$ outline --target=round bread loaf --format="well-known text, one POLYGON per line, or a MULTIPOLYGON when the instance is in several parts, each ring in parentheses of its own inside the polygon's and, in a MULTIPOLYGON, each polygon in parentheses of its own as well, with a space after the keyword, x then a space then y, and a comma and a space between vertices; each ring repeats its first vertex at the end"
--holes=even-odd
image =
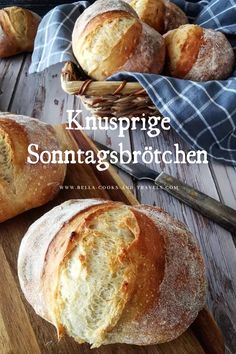
POLYGON ((227 79, 232 72, 235 59, 233 49, 224 34, 210 29, 206 29, 196 25, 183 25, 177 29, 170 31, 164 36, 167 50, 167 59, 166 61, 168 74, 174 77, 197 81, 220 80, 227 79))
POLYGON ((152 73, 160 73, 163 69, 165 58, 165 45, 163 37, 153 29, 139 20, 137 15, 131 7, 126 3, 122 1, 114 1, 98 0, 94 4, 87 8, 77 20, 73 31, 72 40, 72 45, 74 54, 78 62, 87 75, 96 80, 102 80, 119 71, 126 71, 152 73))
POLYGON ((39 315, 56 326, 59 337, 66 333, 80 343, 87 342, 94 347, 111 343, 123 343, 145 345, 170 341, 182 334, 194 320, 204 305, 206 294, 206 282, 203 258, 193 237, 186 227, 159 208, 145 205, 135 206, 127 206, 122 203, 95 199, 86 200, 70 200, 53 209, 43 216, 30 227, 21 244, 18 259, 18 274, 22 290, 28 301, 39 315))
POLYGON ((38 26, 41 18, 35 13, 29 10, 18 7, 12 6, 14 7, 8 7, 0 10, 0 58, 8 57, 24 52, 31 52, 34 46, 34 42, 38 26))
POLYGON ((126 2, 130 4, 137 13, 140 19, 152 27, 160 33, 163 34, 184 24, 187 24, 188 22, 187 16, 185 14, 178 6, 171 2, 167 0, 126 0, 126 2))
POLYGON ((25 211, 42 205, 53 199, 59 190, 59 186, 63 183, 67 166, 58 164, 54 165, 50 164, 46 165, 39 162, 36 164, 31 164, 27 163, 28 151, 29 144, 37 144, 40 151, 46 150, 50 151, 59 149, 59 145, 57 141, 52 127, 37 120, 23 116, 1 113, 0 116, 0 206, 0 223, 25 211))

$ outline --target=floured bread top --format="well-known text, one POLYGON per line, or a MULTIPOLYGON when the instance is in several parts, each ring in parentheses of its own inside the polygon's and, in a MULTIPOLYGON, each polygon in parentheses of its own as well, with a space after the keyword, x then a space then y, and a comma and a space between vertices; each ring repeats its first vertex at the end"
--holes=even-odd
POLYGON ((116 71, 128 59, 130 52, 130 47, 133 48, 139 39, 137 36, 139 25, 136 18, 127 16, 122 17, 118 15, 117 17, 111 20, 104 18, 104 21, 96 25, 96 22, 92 22, 91 27, 94 23, 94 28, 89 31, 87 35, 83 36, 74 47, 74 51, 78 58, 80 64, 88 75, 97 79, 102 79, 104 75, 107 76, 111 75, 114 70, 114 61, 116 62, 115 67, 116 71), (136 24, 137 28, 137 32, 130 36, 129 33, 136 24), (121 56, 119 54, 122 48, 126 49, 126 55, 121 56), (125 38, 125 36, 129 36, 127 39, 122 41, 121 38, 125 38))
POLYGON ((170 31, 164 35, 167 51, 167 68, 171 76, 184 79, 196 81, 221 80, 227 79, 233 71, 234 61, 234 53, 231 44, 223 33, 210 29, 203 28, 197 25, 188 24, 181 26, 177 29, 170 31))
POLYGON ((133 8, 123 1, 112 0, 106 1, 108 0, 97 0, 96 2, 83 11, 83 12, 79 17, 76 22, 73 33, 74 39, 74 40, 79 39, 82 33, 91 20, 101 14, 104 14, 108 12, 116 11, 120 11, 129 13, 136 17, 138 17, 136 13, 133 9, 131 9, 133 8))
POLYGON ((159 208, 146 206, 133 207, 117 202, 92 199, 86 200, 71 200, 53 209, 33 224, 23 239, 20 249, 18 261, 18 271, 21 287, 26 297, 36 312, 56 326, 59 337, 66 333, 80 343, 87 342, 94 347, 111 343, 127 343, 141 345, 160 343, 174 339, 184 332, 194 320, 205 302, 206 286, 203 261, 198 248, 191 235, 184 226, 159 208))
POLYGON ((98 0, 93 5, 86 9, 82 15, 77 19, 72 36, 72 46, 74 55, 81 67, 90 78, 96 80, 104 80, 113 74, 120 71, 145 72, 159 74, 162 70, 164 65, 165 51, 164 43, 163 39, 159 33, 141 21, 136 13, 128 3, 118 0, 109 2, 102 0, 98 0))
POLYGON ((223 33, 214 30, 208 29, 203 29, 203 42, 200 48, 198 56, 196 61, 192 68, 186 76, 185 79, 192 79, 197 81, 216 80, 222 80, 228 78, 232 72, 235 60, 234 52, 229 42, 223 33))

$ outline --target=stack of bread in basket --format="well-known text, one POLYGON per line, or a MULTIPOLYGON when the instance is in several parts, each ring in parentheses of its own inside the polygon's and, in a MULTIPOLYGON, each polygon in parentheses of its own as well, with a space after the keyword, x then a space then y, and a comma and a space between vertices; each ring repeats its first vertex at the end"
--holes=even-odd
POLYGON ((228 78, 233 70, 234 62, 234 53, 231 45, 223 33, 210 29, 206 29, 196 25, 188 24, 188 19, 182 10, 174 4, 167 0, 129 0, 125 1, 113 0, 109 1, 99 0, 84 11, 75 24, 72 39, 73 52, 80 66, 89 77, 96 80, 103 80, 115 73, 121 71, 125 71, 168 75, 178 78, 197 81, 220 80, 228 78))

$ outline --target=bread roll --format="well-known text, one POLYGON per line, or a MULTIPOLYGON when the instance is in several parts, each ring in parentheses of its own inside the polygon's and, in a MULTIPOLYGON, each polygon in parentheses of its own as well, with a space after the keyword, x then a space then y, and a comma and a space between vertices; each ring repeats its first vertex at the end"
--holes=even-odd
POLYGON ((8 7, 0 10, 0 58, 8 57, 24 52, 32 52, 34 45, 34 41, 40 20, 39 16, 33 12, 23 8, 12 6, 14 7, 8 7))
POLYGON ((59 337, 66 333, 80 343, 87 342, 94 347, 111 343, 124 343, 142 345, 160 343, 172 340, 182 334, 194 320, 204 305, 206 293, 206 281, 203 260, 198 247, 186 227, 159 208, 145 205, 137 206, 128 206, 118 202, 88 199, 89 200, 70 200, 51 210, 32 225, 23 239, 20 248, 18 260, 18 273, 21 287, 28 301, 39 315, 56 326, 59 337))
POLYGON ((177 29, 169 32, 164 36, 167 50, 167 68, 168 74, 174 77, 197 81, 220 80, 227 79, 232 72, 234 64, 234 52, 229 42, 223 33, 208 29, 206 29, 196 25, 183 25, 177 29))
POLYGON ((46 165, 41 163, 33 164, 27 163, 28 149, 28 145, 32 143, 39 145, 39 151, 46 150, 50 151, 54 149, 58 151, 59 147, 53 130, 50 126, 28 117, 9 114, 5 115, 1 113, 0 118, 0 212, 0 223, 25 211, 42 205, 53 199, 59 190, 59 186, 63 183, 66 168, 65 165, 46 165))
POLYGON ((137 15, 129 5, 122 1, 113 1, 99 0, 84 11, 82 15, 77 20, 73 31, 72 40, 72 45, 74 54, 80 65, 87 75, 96 80, 102 80, 119 71, 126 71, 152 73, 159 73, 163 70, 165 55, 165 45, 162 36, 153 29, 139 20, 137 15))
POLYGON ((185 14, 178 6, 171 2, 167 0, 126 0, 126 2, 130 4, 134 9, 137 13, 140 19, 152 27, 160 33, 163 34, 184 24, 187 24, 188 22, 187 16, 185 14))

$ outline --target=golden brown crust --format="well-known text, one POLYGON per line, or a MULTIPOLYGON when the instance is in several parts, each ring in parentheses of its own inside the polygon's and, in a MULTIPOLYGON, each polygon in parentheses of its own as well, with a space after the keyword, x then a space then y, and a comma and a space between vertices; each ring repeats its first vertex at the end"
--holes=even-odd
POLYGON ((161 34, 165 32, 164 15, 165 17, 165 4, 163 0, 127 0, 129 1, 125 1, 130 4, 134 9, 137 13, 140 19, 147 24, 156 30, 161 34))
POLYGON ((198 26, 190 25, 181 27, 177 30, 169 31, 165 36, 165 40, 167 52, 166 65, 167 65, 168 73, 172 76, 179 78, 184 78, 191 69, 193 65, 196 61, 199 53, 200 48, 203 43, 203 29, 198 26))
POLYGON ((196 25, 183 25, 177 29, 169 32, 164 36, 165 38, 167 53, 167 58, 166 65, 168 74, 174 77, 197 81, 218 80, 227 79, 233 70, 235 59, 233 50, 229 42, 223 33, 209 29, 202 28, 196 25))
POLYGON ((91 20, 96 17, 100 15, 104 14, 108 12, 119 11, 127 13, 138 19, 138 15, 136 13, 133 9, 133 8, 123 1, 111 0, 108 1, 110 2, 104 1, 97 1, 93 5, 89 6, 86 10, 82 12, 75 24, 74 29, 75 32, 79 39, 83 32, 91 20))
POLYGON ((40 162, 35 165, 27 164, 28 150, 29 144, 38 144, 39 151, 46 150, 57 150, 59 147, 53 129, 48 125, 42 123, 34 119, 23 116, 19 116, 10 114, 0 115, 0 149, 1 153, 0 164, 1 169, 0 174, 0 204, 5 206, 0 211, 0 222, 4 221, 32 208, 42 205, 54 198, 59 190, 59 186, 63 183, 66 168, 65 165, 45 165, 40 162))
POLYGON ((73 31, 72 40, 72 45, 74 54, 80 65, 87 74, 92 78, 98 80, 102 80, 119 71, 136 71, 154 73, 160 73, 164 66, 165 52, 165 46, 163 38, 154 30, 139 20, 130 6, 122 1, 112 2, 107 9, 105 0, 98 0, 83 13, 77 20, 73 31))
POLYGON ((120 70, 140 72, 147 73, 152 73, 157 74, 162 72, 164 66, 165 60, 166 50, 164 41, 162 36, 147 24, 143 23, 141 36, 139 38, 139 42, 133 54, 130 58, 120 70))
POLYGON ((130 4, 134 9, 137 13, 140 19, 144 22, 149 25, 160 33, 163 34, 184 24, 188 23, 187 15, 182 11, 179 7, 173 3, 169 1, 161 0, 126 0, 126 2, 130 4))
MULTIPOLYGON (((124 34, 110 51, 109 57, 106 52, 101 67, 102 68, 97 67, 93 70, 87 72, 88 75, 93 78, 98 80, 102 80, 107 77, 108 77, 117 71, 124 66, 134 51, 139 41, 141 34, 142 30, 142 26, 140 22, 136 20, 127 30, 125 34, 124 34)), ((118 26, 121 20, 134 18, 126 12, 122 11, 114 11, 112 12, 107 12, 99 15, 92 19, 86 27, 79 41, 81 44, 81 48, 83 48, 83 42, 86 41, 86 43, 92 42, 94 36, 97 33, 98 29, 110 23, 111 19, 116 20, 117 26, 117 31, 119 30, 118 26)), ((80 48, 74 45, 74 52, 78 58, 80 49, 80 48)), ((116 28, 113 29, 116 31, 116 28)))
POLYGON ((197 81, 220 80, 228 79, 232 72, 234 67, 235 61, 235 55, 232 47, 230 43, 224 34, 220 32, 209 29, 203 29, 203 42, 200 48, 198 56, 196 61, 189 72, 184 78, 197 81))
POLYGON ((174 219, 162 209, 145 205, 134 207, 131 208, 137 218, 140 229, 138 251, 138 255, 143 253, 144 258, 140 263, 136 285, 130 301, 126 306, 118 324, 108 336, 107 343, 122 342, 130 344, 144 345, 161 343, 173 340, 183 333, 195 319, 199 310, 203 307, 206 294, 206 285, 204 263, 198 247, 194 241, 190 233, 183 224, 174 219))
POLYGON ((136 208, 131 208, 139 226, 139 231, 134 242, 132 243, 127 251, 131 263, 135 264, 135 271, 136 279, 134 287, 131 292, 127 303, 118 323, 108 335, 107 339, 107 343, 119 342, 121 340, 125 343, 134 343, 140 345, 151 344, 149 337, 146 344, 143 332, 150 332, 152 325, 152 341, 157 343, 156 334, 156 330, 151 316, 149 319, 152 324, 149 328, 148 322, 142 328, 143 320, 151 312, 158 302, 160 290, 160 286, 163 280, 165 267, 165 246, 163 236, 156 230, 153 221, 145 215, 139 212, 136 208), (155 229, 155 237, 152 236, 155 229))
POLYGON ((33 50, 34 42, 38 26, 40 21, 40 17, 36 14, 29 10, 13 6, 6 8, 0 10, 0 58, 8 57, 24 52, 30 52, 33 50))
POLYGON ((116 202, 97 200, 74 200, 65 203, 53 209, 30 228, 21 245, 18 260, 18 272, 22 289, 26 297, 37 312, 56 326, 59 334, 67 333, 72 336, 79 342, 87 341, 94 346, 116 342, 143 345, 166 342, 177 337, 188 328, 204 305, 206 293, 206 281, 203 260, 199 249, 192 236, 185 226, 157 207, 143 206, 132 207, 116 202), (104 242, 102 230, 106 227, 110 234, 116 230, 110 247, 117 246, 118 253, 110 254, 109 246, 99 251, 98 244, 104 242), (99 298, 103 306, 99 311, 99 302, 86 303, 88 298, 95 302, 97 282, 104 292, 116 289, 108 303, 99 298), (94 263, 99 267, 101 262, 109 267, 99 271, 111 278, 108 283, 103 283, 104 279, 96 268, 90 269, 94 263), (91 322, 96 315, 103 312, 105 305, 108 314, 96 319, 94 324, 91 322), (80 298, 84 305, 77 304, 77 297, 85 290, 86 297, 80 298), (119 218, 110 224, 109 219, 111 212, 119 218), (81 321, 85 321, 84 317, 89 318, 88 327, 81 326, 81 321), (121 237, 124 230, 130 230, 123 241, 121 237), (80 312, 84 308, 76 323, 76 309, 80 312), (79 289, 77 289, 76 278, 80 283, 79 289), (97 322, 105 323, 97 328, 97 322), (127 244, 129 232, 132 237, 127 244), (95 277, 93 284, 91 276, 93 273, 95 277), (121 287, 116 287, 118 279, 121 287), (82 274, 76 274, 79 268, 82 274), (100 257, 97 264, 96 257, 100 257))

